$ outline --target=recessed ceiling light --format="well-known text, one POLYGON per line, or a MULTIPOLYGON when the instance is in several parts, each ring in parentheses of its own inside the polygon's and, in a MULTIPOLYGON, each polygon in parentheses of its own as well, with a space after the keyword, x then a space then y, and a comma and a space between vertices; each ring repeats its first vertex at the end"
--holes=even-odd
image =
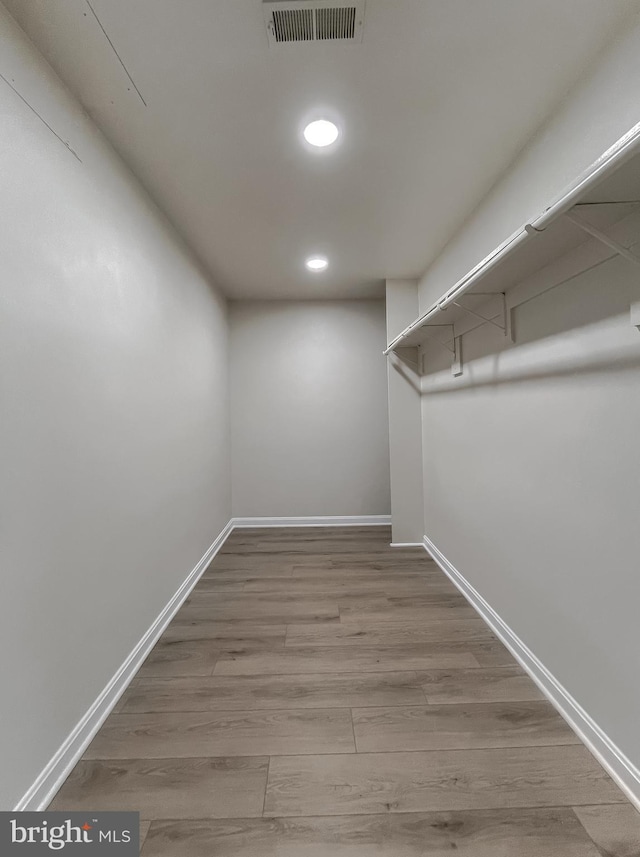
POLYGON ((325 147, 330 145, 336 141, 339 134, 339 130, 335 123, 325 119, 313 121, 306 126, 303 133, 306 141, 310 144, 317 147, 325 147))
POLYGON ((328 266, 328 260, 324 257, 319 256, 315 256, 307 259, 305 263, 308 270, 315 272, 319 272, 325 270, 328 266))

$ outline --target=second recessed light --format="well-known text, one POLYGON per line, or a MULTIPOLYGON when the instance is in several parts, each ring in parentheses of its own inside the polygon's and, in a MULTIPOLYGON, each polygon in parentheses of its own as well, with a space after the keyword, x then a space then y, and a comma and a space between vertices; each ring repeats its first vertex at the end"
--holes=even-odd
POLYGON ((328 259, 325 257, 319 256, 315 256, 307 259, 305 263, 307 269, 311 271, 316 272, 324 271, 328 266, 328 259))
POLYGON ((305 128, 303 134, 306 141, 311 145, 317 147, 325 147, 330 145, 337 140, 339 133, 337 125, 329 120, 321 119, 309 123, 305 128))

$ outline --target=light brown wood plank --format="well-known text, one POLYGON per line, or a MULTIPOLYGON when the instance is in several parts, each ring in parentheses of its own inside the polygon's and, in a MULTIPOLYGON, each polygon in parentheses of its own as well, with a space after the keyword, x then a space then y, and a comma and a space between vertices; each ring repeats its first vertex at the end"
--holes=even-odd
MULTIPOLYGON (((194 588, 193 593, 203 592, 202 591, 231 593, 236 592, 243 592, 247 581, 250 577, 250 572, 231 571, 229 572, 222 572, 201 577, 196 587, 194 588)), ((278 577, 275 579, 288 579, 285 577, 278 577)))
POLYGON ((405 561, 398 558, 394 551, 388 549, 383 544, 366 546, 356 542, 350 543, 327 540, 322 542, 311 542, 306 545, 301 542, 283 541, 279 544, 271 544, 261 543, 241 545, 227 552, 221 552, 220 556, 223 562, 225 557, 231 554, 256 561, 260 558, 269 559, 277 557, 288 563, 296 564, 296 560, 301 559, 301 564, 308 560, 310 554, 315 553, 322 561, 335 557, 337 562, 346 562, 349 555, 367 558, 375 555, 374 561, 385 562, 389 565, 403 562, 415 563, 416 559, 411 558, 405 561))
POLYGON ((368 574, 351 574, 347 577, 339 573, 326 571, 316 576, 269 577, 265 576, 254 578, 246 576, 244 592, 266 592, 271 593, 282 592, 316 598, 327 592, 344 594, 348 598, 363 597, 385 599, 392 596, 409 595, 432 595, 450 596, 457 594, 437 584, 431 584, 418 575, 390 575, 381 572, 379 577, 373 577, 368 574))
POLYGON ((315 673, 403 671, 453 667, 472 668, 479 665, 470 645, 433 643, 420 646, 373 647, 361 648, 356 646, 334 647, 291 647, 269 652, 248 652, 235 655, 221 655, 214 670, 214 675, 253 675, 315 673))
POLYGON ((453 853, 459 857, 599 857, 599 852, 583 831, 569 809, 541 809, 496 810, 479 812, 406 813, 348 816, 251 819, 185 822, 154 822, 143 857, 175 857, 179 854, 191 857, 308 857, 450 857, 453 853))
POLYGON ((545 697, 519 665, 471 670, 435 670, 422 672, 419 676, 428 702, 434 704, 477 702, 487 702, 540 700, 545 697))
POLYGON ((152 675, 159 676, 199 675, 204 676, 211 674, 221 652, 220 647, 207 640, 178 641, 158 642, 147 658, 137 674, 137 678, 147 677, 152 675))
MULTIPOLYGON (((399 605, 387 598, 359 596, 348 599, 341 596, 338 603, 342 625, 367 625, 371 628, 376 627, 381 628, 388 624, 403 623, 407 625, 411 624, 418 629, 428 623, 455 620, 478 620, 477 613, 467 604, 454 596, 443 595, 439 597, 432 597, 429 604, 414 606, 407 604, 399 605)), ((492 636, 491 631, 484 625, 484 637, 492 636)))
POLYGON ((640 857, 640 815, 631 804, 626 803, 618 805, 610 805, 575 807, 574 812, 590 837, 601 849, 600 853, 605 857, 640 857))
POLYGON ((195 711, 314 708, 350 708, 356 706, 414 705, 424 703, 424 696, 416 672, 357 673, 304 675, 236 676, 159 679, 141 679, 128 695, 121 710, 129 713, 195 711))
POLYGON ((237 595, 222 596, 203 603, 188 602, 181 608, 176 617, 180 621, 254 621, 258 624, 282 624, 324 621, 339 621, 339 613, 337 602, 320 599, 301 599, 264 595, 259 597, 251 596, 243 598, 237 595))
POLYGON ((361 595, 345 595, 340 597, 338 602, 341 609, 342 621, 378 621, 389 617, 392 621, 407 620, 423 621, 423 610, 428 611, 435 608, 464 609, 466 616, 477 616, 477 614, 459 593, 449 588, 429 586, 422 593, 411 596, 394 595, 390 589, 383 595, 382 591, 361 595))
POLYGON ((240 552, 218 555, 208 567, 201 579, 208 578, 213 578, 217 575, 235 572, 243 572, 250 569, 256 578, 264 573, 272 576, 280 576, 291 575, 294 567, 331 568, 331 561, 327 555, 320 553, 316 554, 310 553, 287 556, 279 554, 244 553, 240 552))
MULTIPOLYGON (((284 648, 281 635, 273 637, 258 637, 252 642, 251 638, 234 640, 232 636, 226 639, 218 637, 213 639, 207 638, 197 639, 193 633, 194 639, 160 639, 137 674, 137 678, 181 676, 210 676, 218 658, 238 655, 244 653, 277 651, 284 648)), ((180 633, 179 624, 176 628, 176 633, 180 633)))
POLYGON ((269 539, 261 537, 257 539, 252 537, 242 541, 240 539, 228 540, 220 551, 220 557, 230 553, 248 555, 253 554, 262 555, 277 554, 281 556, 289 557, 316 551, 321 551, 323 555, 334 554, 362 553, 368 551, 374 551, 378 554, 387 554, 391 557, 396 557, 398 553, 382 540, 360 539, 349 540, 342 538, 337 538, 325 533, 324 537, 300 539, 287 537, 269 539))
MULTIPOLYGON (((242 591, 230 592, 220 592, 206 588, 196 589, 185 602, 185 607, 191 605, 236 608, 261 602, 284 605, 304 603, 338 604, 355 608, 362 602, 372 602, 372 608, 379 601, 386 607, 418 607, 457 603, 457 606, 469 606, 465 600, 460 601, 461 596, 446 583, 431 586, 418 581, 405 586, 390 584, 384 581, 378 584, 369 581, 338 584, 325 584, 320 580, 289 578, 261 578, 256 582, 248 579, 242 591)), ((477 615, 474 610, 470 615, 477 615)))
POLYGON ((247 756, 243 758, 127 759, 116 761, 80 761, 48 809, 55 810, 139 811, 143 820, 170 818, 174 819, 244 817, 259 816, 262 812, 268 764, 268 758, 252 758, 247 756))
POLYGON ((578 744, 579 740, 552 706, 545 701, 510 703, 485 703, 373 708, 354 708, 352 712, 357 752, 388 752, 417 750, 462 749, 569 744, 578 744))
MULTIPOLYGON (((401 557, 395 552, 390 550, 383 545, 370 545, 365 548, 356 544, 348 545, 334 542, 330 544, 318 542, 303 551, 296 548, 283 551, 282 556, 295 567, 317 566, 338 568, 345 567, 360 567, 370 563, 379 563, 380 567, 391 568, 406 566, 419 567, 418 557, 410 556, 401 557), (331 549, 325 550, 325 545, 331 549)), ((275 553, 264 553, 263 556, 275 556, 275 553)))
POLYGON ((478 639, 468 644, 459 644, 462 645, 467 645, 478 663, 482 667, 513 666, 518 664, 513 657, 503 644, 497 639, 478 639))
POLYGON ((357 551, 335 551, 325 555, 329 560, 332 567, 362 567, 366 565, 374 568, 408 568, 434 570, 439 567, 430 559, 426 553, 419 550, 402 552, 395 550, 387 550, 372 546, 368 549, 361 549, 357 551))
POLYGON ((350 553, 352 554, 307 555, 288 559, 294 578, 314 577, 323 574, 347 575, 353 578, 358 576, 369 577, 380 575, 419 576, 423 579, 435 581, 439 579, 447 579, 436 564, 425 559, 399 559, 395 556, 386 556, 380 553, 362 554, 350 553))
POLYGON ((338 755, 280 756, 271 758, 264 815, 337 815, 371 813, 443 811, 535 806, 572 806, 605 802, 612 803, 625 801, 621 793, 586 749, 581 746, 550 747, 338 755))
POLYGON ((286 638, 286 646, 373 646, 420 645, 427 643, 452 641, 461 642, 471 641, 481 638, 493 638, 494 636, 484 621, 475 615, 465 618, 458 618, 454 616, 446 619, 430 619, 424 624, 405 621, 387 622, 383 624, 367 621, 343 623, 327 627, 291 624, 287 627, 286 638))
POLYGON ((202 577, 198 586, 203 589, 208 587, 210 581, 216 581, 220 580, 232 583, 239 583, 244 584, 250 580, 265 578, 272 579, 291 579, 291 569, 277 568, 273 568, 227 569, 216 570, 213 574, 202 577))
POLYGON ((200 592, 206 591, 212 594, 232 594, 244 592, 245 579, 225 579, 220 577, 210 576, 201 578, 197 585, 192 591, 191 596, 200 592))
MULTIPOLYGON (((275 577, 286 576, 291 576, 293 571, 294 563, 290 561, 285 561, 276 555, 267 560, 265 558, 238 556, 231 553, 222 557, 217 557, 202 576, 200 582, 207 580, 228 579, 232 581, 246 575, 257 577, 264 575, 275 577)), ((302 563, 302 559, 296 559, 296 564, 302 563)), ((318 563, 322 560, 318 559, 318 563)))
POLYGON ((85 753, 84 759, 159 758, 180 758, 204 756, 230 756, 319 753, 342 753, 355 751, 350 711, 343 709, 291 709, 287 710, 223 711, 131 714, 123 713, 109 717, 85 753))
POLYGON ((350 608, 355 612, 360 609, 373 613, 379 612, 380 608, 387 611, 390 607, 399 608, 419 608, 437 606, 469 606, 467 601, 453 588, 446 581, 437 584, 427 585, 419 592, 415 591, 409 595, 393 592, 393 586, 384 582, 379 589, 372 588, 367 592, 355 592, 351 594, 346 592, 340 596, 339 602, 343 609, 350 608))
POLYGON ((323 574, 316 577, 288 577, 249 579, 244 585, 244 593, 274 593, 281 592, 291 596, 304 597, 329 597, 342 599, 346 596, 351 598, 367 596, 385 598, 391 595, 397 596, 426 595, 430 590, 430 583, 419 577, 390 580, 388 575, 376 579, 360 576, 343 576, 342 580, 331 579, 323 574))
POLYGON ((373 545, 368 547, 362 547, 357 551, 336 551, 322 555, 331 561, 332 566, 337 567, 342 564, 347 564, 352 567, 368 565, 384 567, 395 567, 410 566, 417 568, 434 569, 438 568, 434 561, 421 549, 408 549, 398 550, 381 548, 373 545))
POLYGON ((176 618, 170 624, 161 637, 161 642, 196 640, 209 640, 214 645, 224 648, 239 646, 256 648, 263 646, 268 649, 278 646, 283 646, 286 634, 286 624, 273 624, 259 625, 253 622, 244 622, 240 621, 231 623, 201 620, 182 621, 176 618))
MULTIPOLYGON (((246 545, 240 544, 235 546, 227 552, 220 552, 215 559, 215 563, 224 562, 230 557, 242 557, 248 559, 252 558, 257 561, 261 559, 268 561, 277 557, 288 562, 289 555, 287 551, 282 551, 275 548, 255 550, 255 546, 248 543, 246 545)), ((316 558, 320 561, 328 561, 334 554, 329 555, 327 551, 324 551, 322 542, 308 542, 304 551, 296 551, 293 555, 293 561, 299 561, 303 564, 316 558)), ((374 545, 370 550, 377 553, 378 548, 374 545)), ((346 551, 345 555, 352 555, 352 551, 346 551)), ((342 555, 342 551, 337 551, 338 555, 342 555)))
POLYGON ((308 561, 304 563, 299 560, 292 562, 292 578, 300 582, 307 580, 322 579, 328 582, 341 582, 347 580, 353 580, 357 582, 396 581, 435 583, 447 579, 435 565, 421 564, 406 562, 401 563, 371 559, 364 562, 359 562, 359 555, 354 555, 347 565, 335 560, 317 561, 315 565, 308 561))
POLYGON ((236 527, 225 542, 225 546, 235 541, 241 543, 258 541, 262 542, 297 541, 309 542, 314 540, 337 539, 344 541, 365 540, 367 544, 376 541, 381 541, 385 544, 389 544, 391 537, 391 525, 383 524, 374 525, 368 524, 360 524, 345 526, 337 525, 323 526, 303 525, 299 526, 245 527, 236 527))
POLYGON ((338 603, 342 623, 376 622, 376 623, 404 621, 418 623, 429 621, 429 616, 435 607, 464 608, 464 616, 478 616, 473 612, 469 611, 467 602, 454 589, 442 589, 429 588, 424 595, 405 596, 365 597, 353 598, 339 597, 338 603))
POLYGON ((365 549, 371 544, 390 551, 398 551, 399 549, 390 547, 391 535, 391 527, 386 525, 337 526, 314 526, 237 528, 230 535, 222 546, 221 553, 242 549, 259 551, 270 550, 284 550, 290 545, 308 547, 320 542, 324 549, 333 544, 343 545, 346 550, 352 546, 356 549, 365 549))

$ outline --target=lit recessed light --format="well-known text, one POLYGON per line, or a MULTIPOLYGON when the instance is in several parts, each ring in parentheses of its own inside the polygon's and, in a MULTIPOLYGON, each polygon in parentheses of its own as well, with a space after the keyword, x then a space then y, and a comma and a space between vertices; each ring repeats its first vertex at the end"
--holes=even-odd
POLYGON ((306 141, 311 145, 318 147, 325 147, 330 145, 337 140, 339 133, 338 127, 332 121, 321 119, 309 123, 305 128, 303 133, 306 141))
POLYGON ((307 259, 305 263, 308 270, 315 272, 319 272, 325 270, 328 266, 328 262, 327 257, 315 256, 307 259))

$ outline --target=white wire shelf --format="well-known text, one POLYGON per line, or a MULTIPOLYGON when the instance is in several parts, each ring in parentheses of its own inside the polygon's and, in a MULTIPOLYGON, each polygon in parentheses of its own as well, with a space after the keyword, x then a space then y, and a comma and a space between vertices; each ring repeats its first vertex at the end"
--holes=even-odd
POLYGON ((511 336, 506 296, 509 290, 537 271, 594 238, 606 244, 614 251, 640 264, 640 257, 608 236, 608 230, 640 208, 640 122, 599 158, 586 172, 537 218, 524 225, 457 282, 406 328, 386 347, 385 355, 422 345, 427 339, 434 337, 456 354, 456 324, 463 316, 476 315, 482 324, 487 323, 501 327, 506 335, 511 336))

